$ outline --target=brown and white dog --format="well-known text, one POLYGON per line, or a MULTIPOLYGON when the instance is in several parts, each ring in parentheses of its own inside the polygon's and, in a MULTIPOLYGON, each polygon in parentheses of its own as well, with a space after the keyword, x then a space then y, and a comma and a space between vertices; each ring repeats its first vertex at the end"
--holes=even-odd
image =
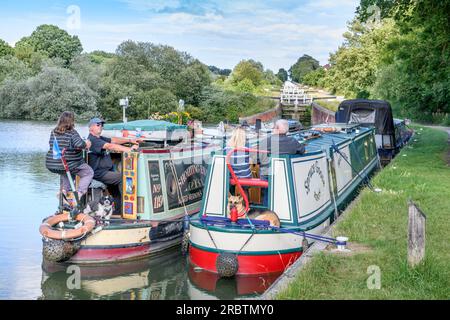
MULTIPOLYGON (((275 212, 269 210, 261 211, 255 210, 251 210, 248 215, 250 219, 266 221, 269 221, 271 226, 280 227, 280 222, 279 218, 275 212)), ((236 207, 239 215, 241 215, 244 213, 245 209, 244 201, 242 196, 234 196, 230 194, 229 195, 228 199, 227 214, 229 217, 232 206, 236 207)))

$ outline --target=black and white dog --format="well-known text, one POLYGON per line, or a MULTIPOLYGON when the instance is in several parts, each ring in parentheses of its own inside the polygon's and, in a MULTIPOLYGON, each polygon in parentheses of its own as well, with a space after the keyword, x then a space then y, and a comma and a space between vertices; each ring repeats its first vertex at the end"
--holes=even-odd
POLYGON ((87 206, 84 211, 85 214, 88 214, 104 220, 109 220, 114 210, 113 203, 114 205, 114 199, 110 196, 103 196, 98 200, 89 202, 87 206))

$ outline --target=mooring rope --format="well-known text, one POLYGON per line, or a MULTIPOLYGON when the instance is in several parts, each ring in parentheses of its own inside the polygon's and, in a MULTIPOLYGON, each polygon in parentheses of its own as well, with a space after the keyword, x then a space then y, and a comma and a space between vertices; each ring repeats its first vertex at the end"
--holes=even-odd
MULTIPOLYGON (((360 174, 352 165, 348 160, 345 155, 343 155, 341 151, 338 148, 334 141, 334 139, 332 139, 332 147, 346 162, 357 175, 361 180, 361 181, 366 182, 365 183, 371 191, 375 192, 375 190, 371 184, 368 177, 368 174, 366 174, 363 178, 360 174)), ((362 164, 361 160, 359 157, 359 156, 355 150, 355 153, 360 164, 362 164)))

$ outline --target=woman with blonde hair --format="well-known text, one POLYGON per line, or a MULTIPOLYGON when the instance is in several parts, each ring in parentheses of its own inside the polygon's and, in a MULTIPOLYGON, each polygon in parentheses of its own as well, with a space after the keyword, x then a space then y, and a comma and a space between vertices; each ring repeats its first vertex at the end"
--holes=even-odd
MULTIPOLYGON (((248 152, 242 151, 235 151, 230 158, 230 162, 233 169, 238 179, 239 178, 252 178, 252 173, 250 167, 250 156, 248 152)), ((246 131, 241 127, 237 127, 233 132, 231 137, 225 150, 227 153, 237 148, 243 148, 248 147, 246 136, 246 131)))

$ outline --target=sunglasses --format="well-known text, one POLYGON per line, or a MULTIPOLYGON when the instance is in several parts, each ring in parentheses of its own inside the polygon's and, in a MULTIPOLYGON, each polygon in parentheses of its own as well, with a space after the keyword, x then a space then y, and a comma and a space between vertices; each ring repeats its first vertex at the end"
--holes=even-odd
POLYGON ((96 124, 97 127, 101 127, 105 126, 101 123, 96 124))

